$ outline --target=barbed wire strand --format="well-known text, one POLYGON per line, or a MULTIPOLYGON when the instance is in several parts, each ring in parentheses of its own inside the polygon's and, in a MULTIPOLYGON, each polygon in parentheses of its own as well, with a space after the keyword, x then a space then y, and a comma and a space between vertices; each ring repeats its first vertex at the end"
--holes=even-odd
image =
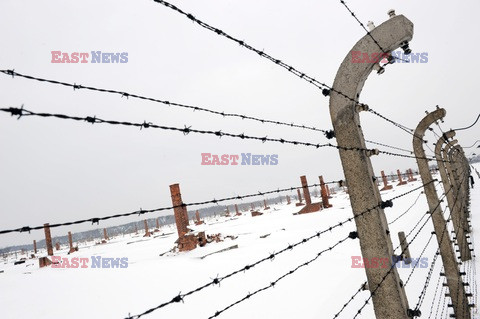
MULTIPOLYGON (((258 289, 252 293, 249 293, 244 297, 232 303, 221 310, 220 311, 216 311, 214 315, 211 316, 207 319, 211 319, 220 316, 224 312, 233 307, 243 302, 257 294, 261 292, 275 287, 276 284, 281 280, 291 275, 301 268, 305 267, 318 259, 324 253, 332 250, 349 239, 354 239, 358 238, 357 232, 353 231, 349 235, 342 239, 332 246, 321 251, 317 253, 315 257, 305 262, 286 273, 267 285, 262 288, 258 289)), ((139 318, 137 317, 132 319, 139 318)))
MULTIPOLYGON (((444 299, 445 298, 446 298, 443 292, 445 288, 442 283, 439 296, 437 303, 437 305, 434 318, 438 318, 438 315, 440 307, 440 303, 442 299, 442 295, 444 299)), ((430 319, 433 313, 433 307, 435 303, 435 298, 437 294, 437 290, 439 286, 439 284, 442 280, 443 276, 439 276, 434 298, 433 298, 431 310, 427 319, 430 319)))
MULTIPOLYGON (((290 188, 285 188, 267 191, 244 195, 238 195, 225 198, 209 200, 200 202, 184 203, 181 205, 177 205, 152 209, 146 210, 142 209, 126 213, 111 215, 103 217, 97 217, 69 222, 50 224, 49 227, 52 228, 72 225, 90 222, 98 224, 100 221, 105 220, 122 217, 126 217, 134 215, 143 215, 143 214, 170 210, 181 207, 186 207, 210 204, 217 204, 221 202, 233 200, 241 200, 249 198, 290 191, 294 191, 301 187, 288 187, 290 188)), ((29 226, 25 226, 14 229, 4 230, 0 230, 0 235, 3 234, 15 232, 29 232, 32 230, 44 229, 44 225, 31 227, 29 226)), ((343 183, 343 179, 339 181, 332 181, 326 182, 323 184, 330 184, 343 183)), ((306 186, 307 188, 318 187, 322 184, 311 184, 306 186)))
MULTIPOLYGON (((430 236, 419 257, 419 261, 418 261, 419 263, 424 254, 432 239, 435 234, 436 233, 432 231, 430 236)), ((404 286, 408 286, 407 285, 411 278, 414 272, 417 267, 415 266, 418 264, 414 264, 412 268, 408 277, 404 284, 404 286)))
POLYGON ((105 93, 117 94, 123 97, 139 99, 163 104, 169 106, 184 108, 196 111, 204 112, 217 115, 224 117, 235 117, 240 118, 243 120, 250 120, 263 123, 267 123, 315 131, 327 134, 332 134, 330 130, 321 129, 311 126, 302 125, 293 123, 288 123, 274 120, 264 119, 242 114, 230 113, 222 112, 202 107, 163 100, 161 99, 149 97, 117 90, 100 88, 90 86, 86 86, 73 83, 69 83, 60 81, 47 79, 19 73, 12 70, 0 70, 0 72, 13 77, 18 76, 26 79, 69 87, 73 88, 75 90, 83 89, 105 93))
POLYGON ((338 318, 339 316, 344 310, 355 298, 361 291, 365 291, 367 289, 365 289, 367 282, 364 282, 360 287, 349 299, 342 307, 334 316, 333 319, 338 318))
POLYGON ((224 132, 221 130, 215 131, 194 129, 189 126, 184 125, 184 128, 159 125, 144 121, 143 123, 111 120, 106 120, 93 116, 81 117, 55 113, 39 113, 24 109, 22 104, 22 108, 16 108, 12 107, 6 108, 0 108, 1 112, 9 113, 13 116, 17 116, 17 119, 28 116, 34 116, 44 118, 52 118, 85 122, 93 124, 104 124, 124 126, 135 127, 142 129, 152 128, 180 132, 186 135, 192 133, 216 136, 220 138, 226 136, 232 138, 238 138, 244 140, 255 140, 263 142, 261 143, 270 142, 302 146, 321 148, 327 147, 347 151, 360 151, 369 154, 382 154, 399 157, 421 159, 425 159, 429 161, 434 161, 434 158, 424 157, 419 157, 401 154, 375 149, 373 150, 355 147, 348 147, 336 145, 329 143, 324 144, 305 142, 293 140, 289 140, 282 138, 270 138, 267 136, 254 136, 224 132))
POLYGON ((390 225, 392 224, 409 212, 416 204, 421 196, 421 195, 425 192, 422 190, 417 197, 413 204, 403 213, 397 217, 392 221, 387 224, 390 225))

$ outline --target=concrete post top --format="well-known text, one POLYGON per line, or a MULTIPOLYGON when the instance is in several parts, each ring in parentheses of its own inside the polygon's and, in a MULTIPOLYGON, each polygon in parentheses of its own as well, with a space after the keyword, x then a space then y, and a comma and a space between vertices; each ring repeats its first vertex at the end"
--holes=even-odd
POLYGON ((423 135, 424 137, 426 131, 430 125, 443 118, 446 116, 446 110, 442 108, 439 108, 434 111, 430 113, 422 119, 416 128, 415 133, 414 131, 413 144, 414 148, 419 148, 419 147, 423 149, 423 135))
POLYGON ((440 152, 441 152, 442 148, 445 143, 448 143, 448 139, 449 139, 453 138, 456 134, 457 133, 453 130, 451 130, 445 133, 440 137, 435 145, 435 156, 438 162, 442 160, 442 156, 440 152))
MULTIPOLYGON (((353 52, 360 52, 366 54, 370 57, 384 53, 379 46, 388 53, 400 47, 402 43, 410 41, 413 37, 413 23, 402 15, 396 15, 378 26, 358 41, 344 59, 336 75, 333 85, 333 91, 330 95, 330 112, 334 123, 338 113, 344 105, 340 106, 332 100, 339 99, 344 99, 346 97, 334 91, 340 91, 350 99, 357 100, 366 80, 371 72, 377 64, 375 63, 353 63, 353 52), (378 45, 373 41, 372 37, 377 41, 378 45)), ((357 114, 355 108, 352 108, 352 114, 357 114)), ((351 106, 352 101, 344 101, 351 106)))

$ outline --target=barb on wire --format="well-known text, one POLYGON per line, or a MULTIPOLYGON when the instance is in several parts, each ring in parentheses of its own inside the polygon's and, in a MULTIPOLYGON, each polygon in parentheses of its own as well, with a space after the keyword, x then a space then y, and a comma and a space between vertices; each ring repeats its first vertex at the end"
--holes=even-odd
MULTIPOLYGON (((55 118, 65 120, 70 120, 83 122, 104 124, 137 127, 141 129, 151 128, 158 129, 180 132, 186 135, 193 133, 209 135, 220 137, 226 136, 233 138, 238 138, 244 140, 255 140, 263 142, 261 143, 270 142, 318 148, 328 147, 346 151, 353 151, 372 152, 372 150, 356 147, 348 147, 336 145, 330 143, 324 144, 305 142, 280 138, 270 138, 266 137, 245 135, 244 133, 240 134, 230 133, 221 131, 201 130, 185 126, 184 128, 166 126, 162 125, 157 125, 150 122, 136 122, 138 123, 124 121, 106 120, 93 116, 82 117, 51 113, 39 113, 24 109, 22 105, 22 108, 0 108, 1 112, 9 113, 13 116, 18 116, 17 120, 26 116, 33 116, 45 118, 55 118)), ((408 158, 414 158, 425 159, 429 161, 434 161, 434 158, 424 157, 418 157, 378 150, 378 153, 393 156, 408 158)))
MULTIPOLYGON (((202 27, 208 30, 235 42, 245 48, 256 53, 260 56, 267 59, 285 69, 289 72, 308 82, 321 90, 324 96, 328 96, 333 92, 355 103, 363 105, 364 104, 340 91, 339 91, 328 85, 319 81, 303 72, 284 62, 266 53, 262 50, 257 49, 248 44, 244 41, 234 37, 221 30, 206 23, 196 18, 193 14, 185 12, 176 6, 164 0, 153 0, 153 1, 177 12, 202 27)), ((406 127, 392 120, 369 108, 369 111, 412 135, 413 130, 406 127)))
MULTIPOLYGON (((339 227, 342 227, 346 224, 368 213, 381 207, 386 202, 382 202, 371 208, 357 214, 338 223, 301 240, 294 244, 290 245, 279 251, 271 254, 253 263, 240 268, 224 276, 215 278, 215 279, 184 294, 179 294, 175 296, 170 300, 147 310, 140 314, 135 316, 134 318, 139 318, 142 316, 167 306, 184 300, 184 298, 200 291, 206 288, 217 284, 226 279, 249 270, 260 264, 269 260, 273 260, 277 256, 291 250, 300 245, 306 243, 315 238, 319 238, 323 234, 331 231, 339 227)), ((396 196, 386 201, 391 202, 405 196, 433 182, 431 181, 426 184, 404 193, 396 196)))
POLYGON ((349 235, 342 239, 332 246, 317 253, 316 256, 309 260, 296 267, 262 288, 258 289, 252 293, 247 294, 246 296, 232 303, 221 310, 220 311, 216 311, 214 315, 211 316, 207 319, 211 319, 220 316, 224 312, 233 307, 261 292, 275 287, 276 284, 281 280, 291 275, 301 268, 305 267, 309 265, 318 259, 324 253, 332 250, 350 238, 353 239, 357 238, 356 232, 351 232, 349 235))
POLYGON ((106 93, 118 94, 122 97, 126 96, 127 97, 159 103, 169 106, 179 107, 181 108, 190 109, 194 111, 200 111, 225 117, 233 117, 240 118, 243 120, 250 120, 263 123, 267 123, 315 131, 325 134, 327 138, 332 138, 330 131, 309 126, 292 123, 288 123, 274 120, 264 119, 241 114, 222 112, 202 107, 163 100, 159 99, 116 90, 99 88, 75 84, 42 78, 21 74, 12 70, 0 70, 0 72, 9 75, 21 77, 27 79, 74 88, 75 89, 83 89, 106 93))

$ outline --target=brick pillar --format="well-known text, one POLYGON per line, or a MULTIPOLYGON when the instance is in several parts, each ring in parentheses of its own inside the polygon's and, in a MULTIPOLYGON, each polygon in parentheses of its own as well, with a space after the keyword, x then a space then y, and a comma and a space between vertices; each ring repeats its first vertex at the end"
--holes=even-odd
POLYGON ((302 202, 302 198, 301 194, 300 189, 297 189, 297 195, 299 202, 295 204, 297 205, 295 206, 303 206, 304 204, 302 202))
POLYGON ((401 171, 397 169, 397 174, 399 181, 400 182, 396 185, 398 186, 407 184, 407 182, 405 181, 403 181, 402 176, 400 172, 401 171))
POLYGON ((173 206, 178 206, 174 208, 174 213, 177 230, 179 238, 183 238, 188 232, 188 227, 189 223, 186 206, 182 206, 183 203, 180 191, 179 184, 170 185, 170 189, 172 202, 173 206))
POLYGON ((322 200, 323 208, 328 208, 333 206, 329 203, 329 201, 327 191, 324 181, 323 176, 319 176, 321 191, 321 196, 322 200))
POLYGON ((34 253, 37 254, 37 247, 36 240, 33 240, 34 253))
POLYGON ((109 239, 106 228, 104 228, 104 240, 109 240, 109 239))
POLYGON ((145 220, 144 219, 145 233, 144 237, 150 237, 150 234, 147 221, 145 220))
POLYGON ((309 192, 308 185, 307 181, 306 176, 302 176, 300 177, 303 190, 305 201, 306 205, 310 205, 311 203, 310 193, 309 192))
POLYGON ((238 216, 242 215, 241 214, 239 211, 238 206, 239 205, 235 204, 235 209, 237 217, 238 216))
POLYGON ((381 191, 386 190, 392 189, 392 186, 390 185, 388 185, 388 183, 387 179, 383 170, 381 172, 382 178, 384 185, 384 186, 381 190, 381 191))
POLYGON ((291 204, 291 203, 289 195, 286 196, 287 200, 287 205, 290 204, 291 204))
POLYGON ((200 211, 196 210, 196 220, 199 224, 201 222, 199 212, 200 211))
POLYGON ((417 179, 413 177, 413 172, 410 168, 409 171, 411 177, 411 181, 417 181, 417 179))
POLYGON ((44 225, 44 229, 46 241, 46 245, 47 251, 49 256, 53 256, 53 250, 52 241, 49 224, 47 223, 45 224, 44 225))
POLYGON ((271 208, 267 206, 267 203, 265 199, 264 200, 264 210, 267 210, 271 208))

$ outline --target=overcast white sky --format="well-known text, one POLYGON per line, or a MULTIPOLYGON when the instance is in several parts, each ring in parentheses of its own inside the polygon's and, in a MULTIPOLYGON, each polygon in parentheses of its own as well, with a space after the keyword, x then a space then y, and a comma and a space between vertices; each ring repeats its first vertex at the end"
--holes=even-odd
MULTIPOLYGON (((311 149, 306 147, 194 135, 184 136, 180 133, 37 118, 15 119, 0 113, 0 228, 5 229, 68 221, 171 205, 168 185, 179 182, 186 203, 299 185, 299 175, 306 175, 310 183, 317 183, 321 173, 327 181, 343 178, 338 152, 333 149, 311 149), (278 166, 200 166, 202 151, 217 154, 279 154, 278 166)), ((3 0, 0 4, 0 69, 14 69, 20 73, 79 84, 112 89, 229 112, 331 129, 328 99, 315 87, 230 41, 198 26, 177 13, 150 0, 92 1, 35 1, 3 0), (128 64, 51 64, 51 53, 54 49, 66 52, 128 52, 128 64)), ((448 110, 443 129, 469 125, 480 111, 477 102, 479 61, 477 57, 480 3, 475 0, 453 1, 366 1, 347 2, 365 24, 371 19, 377 26, 388 18, 387 11, 392 8, 412 21, 415 26, 411 49, 415 52, 428 52, 428 64, 391 64, 381 77, 372 73, 359 98, 381 113, 413 129, 428 110, 433 110, 437 104, 448 110)), ((175 1, 175 5, 203 20, 328 84, 332 84, 341 60, 365 33, 338 1, 229 1, 175 1)), ((24 105, 29 110, 119 120, 149 122, 173 126, 198 128, 323 143, 328 141, 319 133, 221 117, 113 95, 67 88, 0 74, 0 106, 5 107, 24 105)), ((361 119, 366 138, 411 150, 411 136, 371 114, 363 113, 361 119)), ((382 155, 372 160, 376 172, 417 167, 415 161, 382 155)), ((0 235, 0 247, 31 242, 44 236, 41 230, 30 234, 0 235)), ((460 133, 456 136, 462 145, 469 145, 479 138, 479 126, 460 133)), ((52 229, 53 236, 88 229, 95 226, 85 225, 52 229)), ((103 222, 100 226, 110 226, 140 219, 136 217, 103 222)), ((428 135, 429 143, 435 142, 433 135, 428 135)))

